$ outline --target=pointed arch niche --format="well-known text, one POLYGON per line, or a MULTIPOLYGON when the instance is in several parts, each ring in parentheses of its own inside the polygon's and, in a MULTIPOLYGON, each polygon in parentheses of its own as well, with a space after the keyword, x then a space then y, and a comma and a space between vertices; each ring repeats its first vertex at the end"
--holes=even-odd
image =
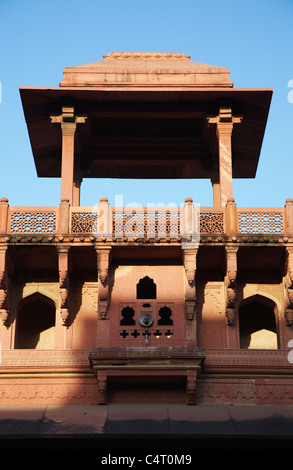
POLYGON ((157 287, 154 281, 150 277, 146 276, 142 278, 141 278, 138 283, 136 287, 137 295, 137 299, 156 299, 157 295, 156 289, 157 287))
POLYGON ((258 294, 249 297, 242 301, 239 306, 239 328, 240 348, 247 349, 278 349, 277 320, 277 306, 274 301, 264 296, 258 294))
POLYGON ((56 307, 54 301, 39 292, 36 292, 26 297, 19 302, 17 311, 15 341, 15 349, 53 349, 55 346, 55 335, 56 307))

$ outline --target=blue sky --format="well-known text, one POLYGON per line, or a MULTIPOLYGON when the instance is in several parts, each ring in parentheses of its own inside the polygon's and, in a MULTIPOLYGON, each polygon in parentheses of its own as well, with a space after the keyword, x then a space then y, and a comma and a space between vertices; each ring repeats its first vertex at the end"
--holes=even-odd
MULTIPOLYGON (((11 206, 58 206, 60 201, 60 180, 37 178, 19 93, 19 86, 57 86, 62 78, 63 67, 101 61, 103 54, 115 51, 179 52, 191 55, 192 61, 230 68, 230 77, 236 88, 273 88, 274 92, 257 174, 254 180, 234 180, 234 196, 238 207, 284 207, 286 198, 293 197, 292 177, 293 127, 293 82, 288 86, 293 77, 293 43, 292 38, 293 0, 211 0, 207 2, 195 0, 124 0, 78 0, 0 0, 0 16, 1 20, 0 37, 0 73, 1 91, 0 118, 0 197, 7 197, 11 206)), ((88 206, 96 204, 101 196, 106 196, 113 205, 116 194, 122 194, 125 205, 135 202, 143 205, 147 203, 180 204, 189 196, 202 206, 212 206, 212 189, 209 181, 196 180, 178 181, 130 181, 93 179, 83 181, 81 195, 81 205, 88 206)))

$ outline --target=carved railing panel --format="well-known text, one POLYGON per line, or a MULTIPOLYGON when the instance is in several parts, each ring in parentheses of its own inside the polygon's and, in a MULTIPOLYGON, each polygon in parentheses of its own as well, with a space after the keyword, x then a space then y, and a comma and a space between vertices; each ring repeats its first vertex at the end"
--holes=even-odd
POLYGON ((97 231, 98 212, 94 211, 90 208, 74 208, 71 212, 70 233, 76 233, 89 234, 96 233, 97 231))
POLYGON ((238 208, 238 220, 239 232, 245 234, 280 234, 284 232, 284 209, 248 208, 238 208))
POLYGON ((10 208, 9 227, 8 229, 9 233, 18 234, 18 233, 25 234, 51 234, 56 232, 57 222, 57 208, 19 208, 13 207, 15 208, 10 208))
POLYGON ((158 209, 150 208, 124 208, 113 210, 113 236, 118 238, 122 237, 155 238, 178 237, 180 233, 180 210, 177 208, 158 209))
POLYGON ((200 233, 220 234, 224 233, 224 213, 223 211, 215 210, 201 210, 200 215, 200 233))

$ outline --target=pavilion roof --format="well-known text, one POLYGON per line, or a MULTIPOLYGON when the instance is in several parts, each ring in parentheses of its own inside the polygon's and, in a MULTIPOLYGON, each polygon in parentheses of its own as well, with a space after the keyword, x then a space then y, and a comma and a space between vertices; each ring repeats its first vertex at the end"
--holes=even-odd
POLYGON ((230 106, 233 112, 243 117, 241 124, 236 126, 232 136, 233 178, 251 178, 255 176, 266 126, 272 93, 271 89, 234 88, 227 68, 202 64, 190 61, 190 56, 174 53, 138 53, 114 52, 105 56, 101 62, 64 68, 63 78, 58 87, 21 87, 20 92, 38 177, 61 177, 62 141, 60 127, 52 125, 50 116, 61 113, 62 106, 73 105, 76 114, 87 115, 86 124, 77 126, 75 152, 76 169, 82 177, 98 178, 211 178, 218 151, 215 130, 208 127, 207 117, 217 115, 220 105, 230 106))

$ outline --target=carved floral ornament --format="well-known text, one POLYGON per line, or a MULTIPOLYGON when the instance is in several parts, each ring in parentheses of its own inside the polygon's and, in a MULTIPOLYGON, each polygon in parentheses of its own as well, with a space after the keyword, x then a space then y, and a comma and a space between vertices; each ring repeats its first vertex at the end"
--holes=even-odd
POLYGON ((163 59, 168 60, 178 60, 189 61, 191 56, 180 53, 165 53, 145 52, 112 52, 106 55, 103 55, 104 60, 114 59, 129 60, 137 59, 146 60, 153 60, 157 59, 161 60, 163 59))

